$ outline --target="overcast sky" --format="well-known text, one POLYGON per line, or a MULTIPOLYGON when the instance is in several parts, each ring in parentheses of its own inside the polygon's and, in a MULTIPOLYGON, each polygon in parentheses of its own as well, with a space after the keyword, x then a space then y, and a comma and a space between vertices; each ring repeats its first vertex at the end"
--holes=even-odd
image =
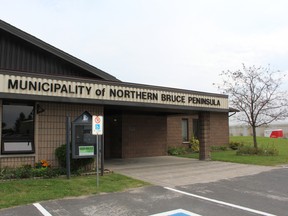
MULTIPOLYGON (((241 69, 242 62, 247 65, 266 66, 270 64, 272 69, 288 72, 288 0, 160 0, 24 0, 0 0, 0 18, 14 26, 114 76, 123 81, 137 83, 209 92, 217 92, 217 89, 211 84, 219 82, 219 74, 224 70, 232 70, 241 69)), ((283 86, 288 90, 288 82, 283 86)))

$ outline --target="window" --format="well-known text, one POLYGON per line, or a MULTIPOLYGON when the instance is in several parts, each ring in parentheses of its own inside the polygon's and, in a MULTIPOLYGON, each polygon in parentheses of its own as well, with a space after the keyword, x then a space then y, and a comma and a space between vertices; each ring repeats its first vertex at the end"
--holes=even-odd
POLYGON ((195 138, 199 139, 199 119, 193 119, 193 134, 195 138))
POLYGON ((188 124, 188 119, 182 119, 182 142, 187 142, 189 141, 188 130, 189 129, 188 124))
POLYGON ((30 104, 25 104, 4 102, 2 112, 2 129, 1 150, 2 154, 11 154, 30 153, 34 153, 34 105, 30 104))

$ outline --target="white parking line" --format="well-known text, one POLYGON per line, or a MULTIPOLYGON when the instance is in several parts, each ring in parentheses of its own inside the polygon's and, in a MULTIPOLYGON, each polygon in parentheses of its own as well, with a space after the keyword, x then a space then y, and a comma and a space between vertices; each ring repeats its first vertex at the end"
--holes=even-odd
POLYGON ((34 203, 33 205, 45 216, 52 216, 47 210, 38 203, 34 203))
POLYGON ((250 208, 244 207, 237 205, 221 201, 213 199, 208 198, 194 194, 188 193, 187 192, 178 190, 173 188, 165 187, 164 187, 165 189, 179 193, 189 196, 204 200, 211 202, 217 203, 218 204, 225 205, 231 207, 240 209, 246 211, 254 213, 265 216, 277 216, 269 213, 268 213, 256 210, 250 208))

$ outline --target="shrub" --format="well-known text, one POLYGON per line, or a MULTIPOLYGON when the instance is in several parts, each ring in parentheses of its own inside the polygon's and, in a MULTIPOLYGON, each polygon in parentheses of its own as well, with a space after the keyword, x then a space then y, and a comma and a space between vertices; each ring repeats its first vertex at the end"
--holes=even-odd
POLYGON ((0 172, 0 179, 4 180, 9 179, 15 178, 14 177, 13 170, 10 168, 3 168, 5 169, 1 169, 0 172))
POLYGON ((237 150, 236 155, 258 155, 256 154, 260 153, 261 150, 258 148, 259 149, 249 146, 243 146, 241 147, 237 150))
POLYGON ((168 155, 174 155, 174 156, 186 154, 187 152, 187 148, 186 148, 182 146, 172 146, 168 147, 168 155))
POLYGON ((189 143, 189 147, 190 147, 192 151, 198 153, 200 151, 199 140, 193 136, 192 136, 189 143))
POLYGON ((20 167, 15 169, 14 172, 14 178, 18 178, 16 179, 23 178, 28 178, 32 177, 32 167, 29 165, 24 165, 20 167))
MULTIPOLYGON (((70 166, 72 172, 77 172, 77 171, 82 169, 86 166, 90 164, 94 161, 94 158, 88 158, 72 159, 72 154, 70 150, 70 166)), ((64 144, 57 148, 56 147, 55 153, 56 157, 57 157, 61 167, 64 168, 66 168, 66 144, 64 144)), ((70 145, 70 149, 71 149, 71 143, 70 145)))
POLYGON ((273 147, 271 148, 272 147, 268 148, 265 148, 264 151, 264 155, 269 156, 275 156, 279 155, 279 153, 278 149, 277 149, 273 147))
POLYGON ((233 150, 238 150, 239 148, 244 146, 243 142, 231 141, 229 143, 229 147, 233 150))
POLYGON ((49 178, 56 177, 62 174, 64 174, 62 170, 48 167, 44 168, 37 168, 32 167, 29 165, 25 165, 17 168, 5 168, 0 170, 0 179, 4 180, 13 179, 33 178, 36 177, 49 178))
POLYGON ((236 155, 251 155, 268 156, 276 156, 280 153, 279 152, 276 148, 272 146, 273 147, 265 147, 257 148, 249 146, 242 146, 241 148, 240 146, 236 153, 236 155))
POLYGON ((33 169, 32 174, 33 172, 33 177, 34 177, 51 178, 56 177, 60 175, 64 175, 65 174, 65 170, 60 168, 55 168, 45 167, 47 168, 41 167, 43 168, 39 168, 33 169))

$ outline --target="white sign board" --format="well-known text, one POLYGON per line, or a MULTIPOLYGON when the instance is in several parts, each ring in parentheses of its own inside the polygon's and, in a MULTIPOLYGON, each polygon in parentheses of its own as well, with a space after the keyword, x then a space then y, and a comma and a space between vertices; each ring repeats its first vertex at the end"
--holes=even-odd
POLYGON ((189 110, 194 107, 222 110, 226 112, 229 110, 228 96, 224 95, 191 91, 185 90, 157 87, 145 85, 131 84, 120 83, 116 82, 112 84, 104 81, 90 82, 89 83, 77 81, 60 80, 52 78, 44 78, 25 76, 18 76, 7 74, 0 74, 0 93, 16 94, 59 97, 99 100, 104 100, 112 104, 112 105, 125 102, 138 104, 143 103, 154 105, 159 104, 164 106, 169 105, 185 107, 189 110))
POLYGON ((95 135, 103 135, 103 120, 104 120, 103 116, 99 116, 93 115, 92 118, 92 134, 95 135))

